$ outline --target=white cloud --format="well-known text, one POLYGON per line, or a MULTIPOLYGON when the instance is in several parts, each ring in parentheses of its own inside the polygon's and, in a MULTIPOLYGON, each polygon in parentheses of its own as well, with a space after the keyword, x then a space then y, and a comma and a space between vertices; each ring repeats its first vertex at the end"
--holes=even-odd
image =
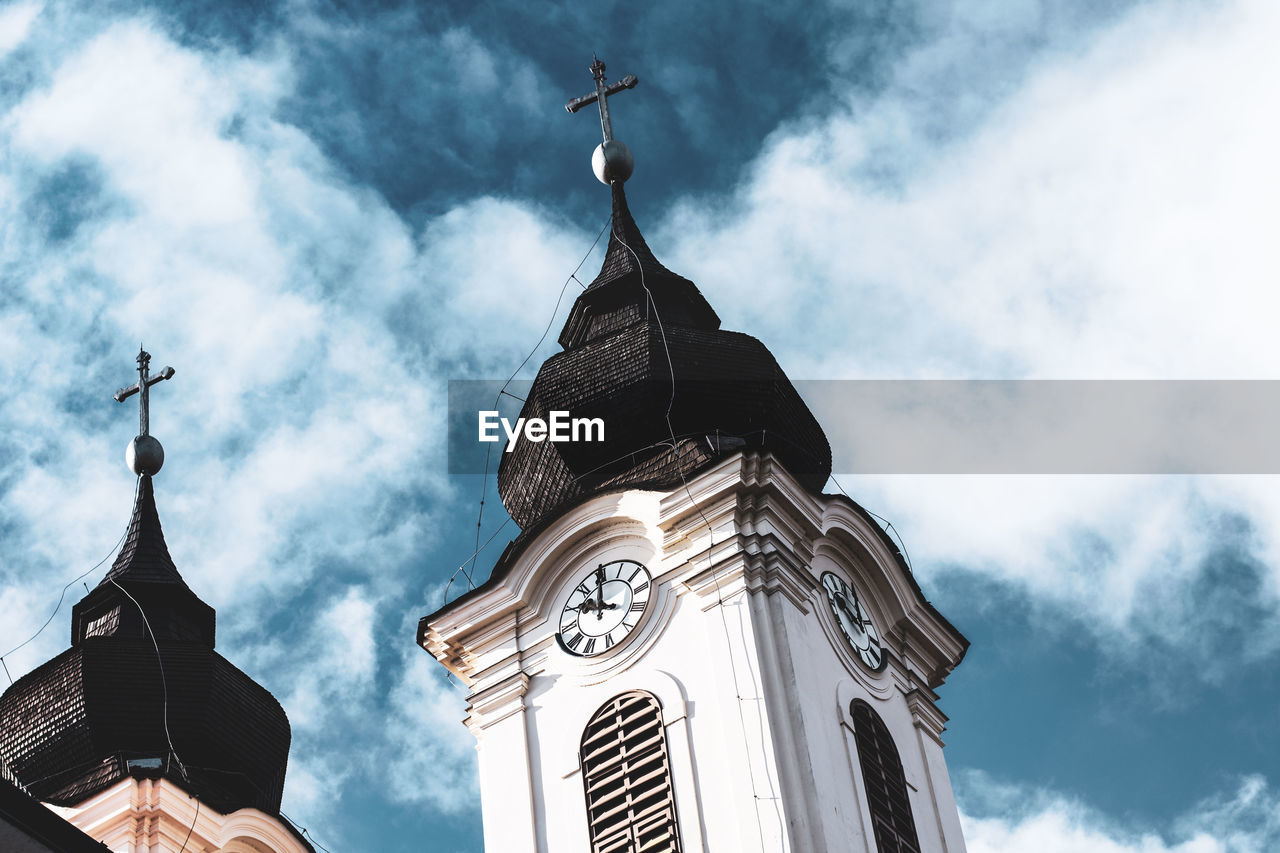
MULTIPOLYGON (((128 380, 132 348, 140 339, 179 375, 157 389, 153 425, 170 456, 157 490, 170 548, 193 587, 219 608, 223 651, 277 689, 294 719, 296 743, 288 795, 309 810, 329 809, 344 787, 393 767, 393 796, 448 811, 474 804, 474 742, 458 721, 463 707, 426 654, 406 645, 398 659, 378 660, 381 635, 382 615, 419 581, 417 560, 437 528, 429 512, 443 495, 441 365, 462 363, 473 377, 512 367, 540 332, 559 286, 592 237, 517 199, 473 198, 413 231, 374 192, 353 183, 277 106, 296 81, 285 46, 252 57, 180 46, 148 22, 116 23, 73 50, 0 123, 10 154, 0 167, 1 254, 13 296, 0 310, 0 385, 23 389, 0 409, 0 433, 23 437, 0 471, 0 515, 24 564, 2 568, 0 646, 16 644, 44 620, 59 586, 98 559, 126 522, 131 480, 118 463, 134 417, 105 398, 128 380), (27 212, 51 178, 74 164, 102 209, 57 238, 27 212)), ((1274 6, 1236 1, 1198 14, 1152 3, 1079 52, 1048 57, 970 134, 935 140, 918 123, 927 80, 954 72, 942 43, 904 62, 899 87, 875 103, 847 103, 835 117, 778 131, 734 205, 723 211, 686 203, 653 242, 670 266, 698 281, 730 326, 761 335, 795 376, 1260 376, 1272 370, 1273 283, 1277 123, 1266 84, 1277 77, 1274 6), (885 151, 897 151, 888 176, 871 173, 885 151)), ((853 494, 901 523, 924 574, 957 561, 1063 609, 1098 615, 1099 632, 1141 634, 1139 601, 1153 585, 1192 583, 1215 536, 1197 521, 1234 506, 1259 524, 1255 550, 1272 568, 1261 601, 1276 599, 1280 507, 1267 483, 941 482, 859 482, 853 494), (1106 559, 1089 560, 1079 542, 1093 542, 1106 559)), ((971 818, 975 849, 1035 849, 1015 842, 1052 829, 1098 845, 1148 843, 1094 824, 1064 801, 1017 821, 971 818)), ((469 31, 453 30, 437 46, 439 58, 463 60, 466 84, 481 93, 512 77, 469 31)), ((0 49, 43 36, 27 3, 0 12, 0 49)), ((15 674, 65 647, 66 610, 15 666, 15 674)), ((1237 797, 1201 811, 1202 823, 1177 835, 1180 846, 1246 801, 1237 797)), ((521 61, 511 101, 534 105, 541 78, 521 61)))
MULTIPOLYGON (((420 275, 446 285, 446 300, 439 300, 439 292, 429 295, 438 303, 420 310, 442 312, 436 344, 467 362, 469 373, 465 378, 504 378, 519 364, 551 320, 551 313, 567 277, 590 247, 595 236, 558 223, 536 206, 511 200, 483 197, 460 204, 428 224, 421 237, 420 275), (477 237, 477 224, 483 224, 477 237)), ((529 361, 534 370, 550 352, 558 351, 559 326, 553 325, 539 354, 529 361)), ((562 324, 583 285, 570 280, 557 314, 562 324)), ((578 278, 589 284, 592 273, 578 272, 578 278)))
POLYGON ((271 673, 293 726, 294 737, 287 794, 299 810, 321 809, 347 784, 374 783, 393 800, 450 813, 472 809, 478 800, 474 740, 461 721, 465 713, 465 688, 447 681, 435 660, 407 639, 412 636, 412 615, 395 608, 393 636, 406 640, 384 647, 395 652, 380 663, 377 644, 386 640, 378 605, 367 597, 366 590, 351 588, 327 604, 289 640, 276 639, 248 650, 246 667, 271 673))
MULTIPOLYGON (((278 102, 294 83, 288 52, 278 44, 259 56, 200 51, 175 43, 150 21, 134 20, 99 27, 83 44, 61 44, 45 78, 0 119, 12 156, 0 167, 0 207, 15 227, 0 240, 6 270, 15 270, 13 298, 0 313, 0 381, 25 390, 0 412, 4 434, 29 436, 0 469, 0 519, 16 532, 11 545, 22 561, 3 567, 1 646, 17 645, 46 618, 59 586, 98 559, 127 523, 133 480, 119 462, 137 413, 106 398, 128 382, 137 341, 178 374, 153 390, 152 430, 166 444, 166 468, 157 478, 157 500, 170 551, 192 588, 219 610, 219 650, 279 696, 294 729, 286 807, 303 821, 328 814, 356 786, 390 781, 394 800, 455 814, 475 807, 474 740, 460 722, 465 704, 426 654, 411 644, 412 625, 387 625, 415 607, 423 557, 440 532, 434 513, 451 493, 444 471, 444 364, 465 363, 470 376, 494 375, 517 364, 549 318, 526 305, 547 306, 591 239, 520 202, 481 197, 429 221, 418 235, 374 192, 351 181, 303 131, 280 120, 278 102), (54 196, 49 217, 24 215, 69 174, 72 192, 101 199, 93 213, 53 234, 51 222, 70 208, 54 196), (32 351, 57 368, 40 383, 27 382, 32 351), (486 334, 474 332, 478 316, 489 318, 486 334)), ((462 30, 447 33, 441 45, 467 62, 469 86, 492 87, 495 69, 479 42, 462 30)), ((6 663, 16 676, 65 648, 67 606, 42 637, 6 663)), ((517 80, 515 97, 531 100, 537 79, 517 80)))
MULTIPOLYGON (((29 95, 5 120, 13 141, 13 184, 28 187, 72 158, 92 164, 105 192, 120 203, 59 245, 49 245, 31 222, 13 260, 30 265, 30 275, 18 283, 20 299, 2 317, 23 348, 81 371, 57 370, 5 415, 15 427, 58 449, 43 465, 17 467, 19 485, 9 494, 8 509, 27 522, 32 543, 58 541, 54 526, 127 513, 123 474, 106 475, 101 434, 82 435, 83 417, 59 405, 66 395, 91 393, 84 379, 127 385, 129 363, 122 348, 144 340, 160 364, 174 363, 178 377, 154 391, 152 427, 168 448, 169 463, 158 481, 158 496, 174 554, 195 585, 220 602, 235 594, 251 596, 256 583, 306 577, 313 567, 274 553, 290 538, 305 538, 314 554, 350 543, 329 520, 340 504, 357 518, 372 510, 385 488, 409 488, 400 467, 411 465, 417 485, 429 492, 442 484, 424 460, 437 452, 428 425, 443 416, 420 377, 423 364, 396 350, 381 312, 401 292, 420 285, 412 276, 414 247, 404 224, 374 195, 343 183, 304 137, 272 117, 272 99, 290 75, 280 64, 198 54, 172 43, 142 22, 112 25, 59 67, 47 88, 29 95), (103 479, 90 491, 70 485, 88 470, 103 479), (62 512, 48 512, 54 495, 62 495, 62 512)), ((130 416, 122 410, 105 412, 124 430, 130 416)), ((6 359, 8 380, 26 368, 6 359)), ((100 533, 73 540, 112 542, 100 533)))
POLYGON ((21 2, 11 4, 0 10, 0 58, 2 58, 24 42, 27 38, 33 23, 43 10, 44 4, 40 2, 21 2))
MULTIPOLYGON (((401 802, 425 805, 455 813, 472 809, 480 798, 476 773, 476 746, 474 738, 462 723, 465 712, 465 688, 456 681, 448 681, 436 661, 416 646, 409 646, 404 654, 404 667, 391 691, 389 711, 385 727, 387 765, 377 768, 388 781, 390 796, 401 802)), ((411 636, 407 624, 401 636, 411 636)))
POLYGON ((283 638, 260 639, 249 648, 231 654, 238 664, 251 671, 268 674, 293 727, 295 740, 302 742, 301 755, 306 756, 316 744, 350 737, 348 727, 374 700, 375 678, 378 670, 375 650, 376 606, 363 589, 354 587, 343 590, 326 590, 334 593, 324 604, 320 603, 283 638))
POLYGON ((948 42, 923 47, 930 60, 924 72, 905 59, 902 82, 871 102, 851 102, 830 118, 780 129, 727 212, 689 200, 677 209, 665 235, 676 248, 673 265, 691 275, 723 309, 737 327, 761 331, 783 349, 796 376, 855 376, 1269 377, 1274 360, 1265 321, 1272 312, 1277 255, 1267 225, 1280 219, 1274 186, 1280 118, 1259 108, 1280 68, 1271 44, 1280 27, 1275 4, 1239 0, 1209 7, 1149 3, 1072 54, 1046 52, 1015 91, 989 105, 983 122, 960 136, 932 135, 930 91, 949 92, 948 78, 965 73, 948 42))
MULTIPOLYGON (((1280 305, 1277 243, 1280 115, 1262 108, 1280 71, 1280 6, 1255 0, 1219 4, 1145 3, 1107 27, 1020 58, 1023 70, 1000 82, 985 79, 1016 64, 989 64, 983 54, 1036 41, 1041 15, 1006 18, 1007 40, 997 43, 969 8, 946 32, 897 64, 875 100, 849 99, 834 114, 779 128, 728 206, 685 199, 653 242, 671 246, 669 265, 696 280, 731 328, 746 329, 769 343, 793 378, 1268 378, 1280 356, 1271 325, 1280 305), (956 82, 972 70, 988 87, 965 88, 956 82), (952 103, 960 88, 971 102, 952 103)), ((848 478, 852 496, 896 521, 925 581, 947 567, 984 573, 1084 622, 1095 636, 1138 658, 1156 637, 1177 655, 1206 640, 1189 596, 1227 540, 1222 523, 1236 511, 1253 530, 1234 538, 1259 563, 1255 604, 1270 610, 1220 663, 1259 659, 1280 649, 1280 513, 1271 479, 1079 478, 899 478, 848 478)), ((1207 658, 1224 650, 1216 647, 1189 649, 1207 658)))
POLYGON ((971 813, 967 802, 962 809, 962 821, 968 853, 1003 853, 1034 850, 1043 853, 1266 853, 1280 844, 1280 800, 1262 776, 1251 776, 1241 779, 1237 789, 1198 803, 1162 830, 1127 826, 1078 801, 1051 791, 997 783, 982 773, 967 773, 959 778, 962 801, 971 798, 981 815, 971 813))
POLYGON ((31 96, 13 112, 13 142, 20 152, 46 163, 77 153, 93 157, 107 170, 116 189, 151 216, 165 221, 172 230, 240 226, 254 222, 254 194, 245 150, 219 133, 253 91, 252 84, 278 76, 278 72, 242 60, 221 65, 240 79, 229 81, 213 72, 208 61, 166 40, 145 24, 130 21, 110 27, 59 68, 48 90, 31 96))
MULTIPOLYGON (((449 494, 443 460, 444 380, 432 376, 452 354, 433 341, 433 302, 453 299, 455 282, 424 265, 412 231, 376 193, 350 182, 303 132, 279 120, 276 100, 293 84, 287 54, 204 53, 177 44, 147 21, 108 24, 82 45, 66 45, 48 75, 0 120, 10 154, 0 168, 0 204, 8 222, 0 251, 13 285, 0 316, 0 380, 25 390, 0 412, 0 434, 22 438, 0 465, 0 517, 17 560, 4 565, 0 652, 22 641, 46 619, 61 585, 98 560, 127 523, 134 480, 121 465, 123 445, 133 433, 137 408, 110 402, 110 391, 127 384, 138 340, 178 374, 153 390, 152 429, 166 446, 167 464, 157 479, 157 499, 170 551, 192 588, 219 610, 219 649, 281 698, 295 730, 288 797, 306 815, 331 811, 349 783, 382 777, 373 764, 407 760, 375 720, 387 715, 378 680, 400 684, 407 661, 379 659, 387 629, 378 614, 404 611, 424 552, 439 534, 432 513, 449 494), (55 233, 49 222, 70 209, 58 192, 101 197, 92 215, 55 233), (52 207, 49 216, 27 215, 42 203, 52 207)), ((46 633, 6 663, 15 676, 64 649, 69 606, 83 591, 77 585, 46 633)), ((404 797, 453 810, 463 807, 473 760, 467 752, 450 784, 404 797)), ((457 736, 434 724, 398 736, 426 754, 453 754, 457 736)), ((409 645, 409 631, 397 636, 422 659, 410 674, 425 684, 400 686, 394 695, 431 690, 426 655, 409 645)), ((512 314, 506 330, 517 335, 529 322, 512 314)), ((437 246, 430 259, 447 266, 454 262, 437 246)), ((459 232, 453 251, 473 253, 459 232)), ((537 233, 531 216, 515 226, 537 233)), ((436 717, 459 715, 440 703, 436 717)))
POLYGON ((905 539, 915 569, 926 589, 948 570, 977 573, 1029 594, 1033 601, 1066 617, 1072 630, 1087 631, 1119 662, 1149 668, 1189 654, 1202 663, 1214 660, 1214 667, 1200 667, 1201 678, 1227 678, 1239 667, 1280 651, 1280 560, 1276 559, 1280 514, 1271 477, 841 477, 841 484, 870 508, 888 517, 905 539))

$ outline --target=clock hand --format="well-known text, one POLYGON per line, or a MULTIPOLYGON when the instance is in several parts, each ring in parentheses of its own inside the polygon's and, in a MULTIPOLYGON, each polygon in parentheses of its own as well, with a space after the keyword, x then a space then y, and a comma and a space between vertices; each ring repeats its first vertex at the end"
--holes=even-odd
POLYGON ((851 603, 847 595, 842 591, 837 598, 840 610, 852 625, 861 630, 861 623, 858 621, 856 609, 851 603))
POLYGON ((862 610, 859 598, 856 589, 850 588, 853 598, 853 613, 859 630, 864 633, 866 629, 866 621, 862 616, 862 610))
POLYGON ((603 586, 605 582, 604 564, 600 564, 596 570, 597 586, 596 590, 597 598, 595 609, 598 621, 602 619, 605 607, 605 603, 603 599, 603 586))

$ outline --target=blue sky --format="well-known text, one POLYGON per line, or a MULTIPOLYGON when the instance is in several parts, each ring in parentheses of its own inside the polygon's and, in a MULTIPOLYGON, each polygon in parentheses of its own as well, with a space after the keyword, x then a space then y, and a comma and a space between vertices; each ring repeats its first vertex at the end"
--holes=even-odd
MULTIPOLYGON (((1275 379, 1280 122, 1274 109, 1280 12, 1266 1, 1091 3, 1026 0, 708 4, 298 3, 11 3, 0 7, 0 375, 0 530, 0 652, 22 642, 47 618, 62 585, 104 557, 127 524, 133 479, 121 461, 137 412, 109 397, 129 381, 138 341, 178 374, 154 391, 152 427, 168 452, 156 494, 171 552, 189 582, 219 613, 219 649, 281 698, 295 731, 284 809, 332 851, 480 850, 474 755, 457 689, 413 642, 415 620, 440 604, 444 582, 471 551, 479 478, 447 475, 444 434, 447 379, 505 377, 539 338, 563 283, 608 217, 608 194, 588 172, 599 124, 561 105, 588 90, 591 51, 642 83, 616 99, 614 129, 637 155, 631 207, 659 258, 697 283, 729 327, 760 336, 794 378, 1275 379)), ((901 531, 924 589, 974 645, 941 694, 950 724, 948 754, 972 851, 1207 853, 1280 849, 1280 489, 1270 477, 899 477, 842 477, 846 490, 901 531)), ((43 635, 5 662, 16 677, 66 647, 66 608, 43 635)), ((513 529, 508 525, 478 561, 487 570, 513 529)), ((502 521, 491 491, 485 536, 502 521)))

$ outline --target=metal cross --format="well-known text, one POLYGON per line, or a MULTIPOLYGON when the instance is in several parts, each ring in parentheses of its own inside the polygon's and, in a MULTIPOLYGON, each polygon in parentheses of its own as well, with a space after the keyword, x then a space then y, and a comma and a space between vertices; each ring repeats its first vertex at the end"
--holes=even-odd
POLYGON ((167 366, 154 376, 149 376, 150 354, 141 348, 137 358, 139 378, 138 382, 116 391, 113 396, 117 402, 123 402, 130 397, 140 392, 140 436, 149 436, 149 387, 157 383, 170 378, 175 374, 174 368, 167 366))
POLYGON ((605 63, 593 55, 593 62, 589 69, 592 73, 596 84, 596 91, 581 97, 572 99, 564 105, 569 113, 576 113, 580 108, 598 102, 604 142, 613 140, 613 135, 607 102, 607 98, 625 89, 635 88, 639 79, 634 75, 627 75, 617 82, 606 85, 604 75, 605 63))

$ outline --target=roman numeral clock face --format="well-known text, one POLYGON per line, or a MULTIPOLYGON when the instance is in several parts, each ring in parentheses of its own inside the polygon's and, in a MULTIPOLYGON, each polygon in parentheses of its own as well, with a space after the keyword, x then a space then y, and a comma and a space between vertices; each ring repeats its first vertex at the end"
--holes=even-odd
POLYGON ((600 564, 583 576, 568 597, 561 614, 556 639, 563 650, 574 656, 591 656, 601 654, 611 649, 628 636, 637 625, 649 601, 651 577, 647 569, 640 563, 628 559, 600 564))
POLYGON ((861 663, 874 672, 879 672, 884 668, 886 661, 879 634, 872 621, 870 614, 854 589, 840 577, 830 572, 824 572, 821 581, 834 615, 844 637, 861 663))

